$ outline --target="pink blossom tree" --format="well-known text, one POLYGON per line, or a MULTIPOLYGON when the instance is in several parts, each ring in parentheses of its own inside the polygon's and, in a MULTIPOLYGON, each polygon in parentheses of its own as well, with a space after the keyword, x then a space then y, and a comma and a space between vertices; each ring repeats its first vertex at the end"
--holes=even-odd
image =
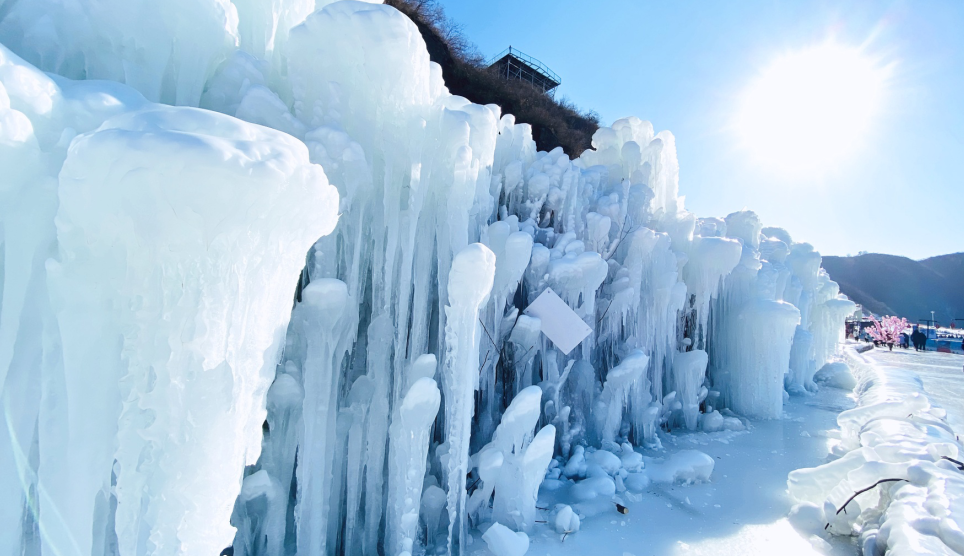
POLYGON ((872 338, 877 342, 888 345, 891 350, 894 344, 899 343, 901 333, 909 326, 908 321, 904 318, 899 318, 895 316, 885 316, 879 322, 876 318, 871 317, 874 327, 867 329, 872 338))

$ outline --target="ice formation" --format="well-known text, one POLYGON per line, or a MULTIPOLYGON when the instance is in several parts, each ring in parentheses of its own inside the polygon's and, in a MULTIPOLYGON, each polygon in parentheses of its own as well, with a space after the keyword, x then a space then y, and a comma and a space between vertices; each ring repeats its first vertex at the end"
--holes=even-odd
POLYGON ((815 468, 798 470, 790 474, 788 481, 790 497, 796 503, 789 518, 796 528, 810 534, 856 536, 863 554, 923 555, 961 554, 964 549, 964 466, 960 463, 964 449, 944 418, 945 411, 930 404, 917 375, 899 368, 875 366, 850 347, 845 354, 857 380, 857 407, 839 414, 840 440, 832 449, 833 461, 815 468))
MULTIPOLYGON (((0 554, 214 554, 231 545, 235 555, 463 553, 473 531, 505 554, 524 552, 544 479, 569 482, 574 500, 609 500, 618 490, 642 490, 651 479, 637 446, 659 447, 659 427, 717 430, 744 427, 728 410, 752 417, 780 418, 785 389, 800 394, 814 389, 813 374, 830 358, 851 305, 820 268, 820 254, 747 211, 701 220, 682 206, 674 137, 632 117, 598 129, 591 149, 572 160, 560 150, 537 152, 528 127, 494 105, 478 106, 449 93, 415 25, 392 7, 349 0, 205 0, 189 2, 20 0, 0 9, 0 290, 0 554), (549 341, 525 308, 550 287, 592 331, 568 353, 549 341)), ((654 480, 704 481, 713 468, 694 453, 652 463, 654 480)), ((552 526, 574 532, 580 519, 559 509, 552 526)))

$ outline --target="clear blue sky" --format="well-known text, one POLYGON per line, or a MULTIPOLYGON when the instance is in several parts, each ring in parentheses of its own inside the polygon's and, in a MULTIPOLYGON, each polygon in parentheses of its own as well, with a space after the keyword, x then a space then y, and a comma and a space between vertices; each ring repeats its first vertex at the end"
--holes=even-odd
POLYGON ((846 255, 864 251, 897 254, 917 259, 964 250, 964 1, 824 2, 741 0, 722 1, 562 0, 439 0, 450 19, 461 25, 467 38, 488 57, 511 45, 544 62, 564 79, 560 92, 582 108, 598 111, 605 125, 630 114, 652 121, 656 130, 668 129, 676 135, 681 172, 680 193, 686 196, 686 207, 701 216, 721 216, 746 207, 759 213, 765 224, 787 228, 796 241, 808 241, 825 255, 846 255), (731 122, 743 90, 775 57, 831 40, 860 48, 891 68, 880 109, 858 152, 821 172, 783 172, 757 165, 735 139, 731 122))

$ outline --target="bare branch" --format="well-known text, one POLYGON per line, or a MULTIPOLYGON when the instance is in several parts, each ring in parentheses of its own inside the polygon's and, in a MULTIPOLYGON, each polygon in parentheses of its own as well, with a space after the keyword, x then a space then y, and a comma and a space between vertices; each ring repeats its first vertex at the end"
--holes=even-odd
POLYGON ((879 485, 883 483, 890 482, 910 482, 906 479, 900 478, 891 478, 887 479, 882 479, 878 481, 872 485, 863 489, 857 491, 837 510, 835 515, 839 515, 840 511, 845 511, 846 506, 852 501, 859 495, 866 492, 871 490, 879 485))

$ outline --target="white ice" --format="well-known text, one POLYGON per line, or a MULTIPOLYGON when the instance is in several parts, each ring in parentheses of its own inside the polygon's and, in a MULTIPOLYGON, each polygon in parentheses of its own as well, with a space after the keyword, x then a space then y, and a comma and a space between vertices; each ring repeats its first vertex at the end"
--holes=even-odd
POLYGON ((282 0, 119 1, 19 0, 0 9, 0 415, 0 554, 214 554, 231 545, 236 555, 464 553, 482 525, 536 531, 540 487, 571 494, 573 514, 555 518, 566 532, 579 528, 579 509, 660 484, 714 479, 706 460, 661 444, 680 426, 696 434, 737 434, 747 417, 782 418, 786 391, 805 398, 818 392, 814 376, 833 356, 850 303, 820 268, 820 254, 749 211, 702 219, 683 208, 674 135, 635 117, 600 127, 582 156, 536 151, 531 128, 494 105, 479 106, 450 94, 416 26, 400 12, 375 2, 282 0), (551 287, 583 333, 571 350, 544 337, 556 322, 522 313, 551 287))

